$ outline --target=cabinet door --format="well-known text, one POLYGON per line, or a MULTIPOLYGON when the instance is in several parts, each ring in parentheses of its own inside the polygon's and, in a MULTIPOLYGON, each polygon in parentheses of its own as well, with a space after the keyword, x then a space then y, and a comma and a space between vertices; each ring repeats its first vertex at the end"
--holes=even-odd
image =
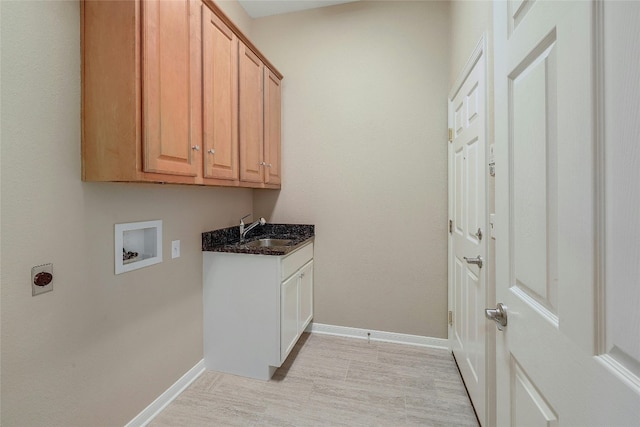
POLYGON ((204 160, 204 176, 208 178, 229 179, 238 179, 238 40, 236 36, 206 5, 203 9, 203 49, 202 53, 203 65, 203 138, 204 160))
POLYGON ((302 333, 313 317, 313 261, 309 261, 300 271, 299 294, 299 306, 298 313, 299 311, 298 325, 299 333, 302 333))
POLYGON ((272 184, 281 184, 281 96, 281 81, 272 71, 265 67, 264 70, 264 83, 265 97, 264 126, 265 178, 265 183, 272 184))
POLYGON ((281 323, 280 328, 281 332, 280 343, 280 348, 281 362, 283 362, 297 341, 298 335, 298 287, 299 275, 298 272, 281 284, 281 323))
POLYGON ((195 85, 199 84, 197 77, 196 57, 190 53, 196 42, 195 38, 196 4, 190 0, 169 1, 151 0, 141 2, 142 18, 142 97, 143 124, 142 128, 143 140, 143 171, 150 172, 193 176, 197 174, 197 141, 192 140, 192 123, 197 103, 192 94, 195 85))
POLYGON ((263 127, 263 64, 257 56, 241 42, 239 42, 239 113, 240 177, 241 181, 264 183, 263 127))

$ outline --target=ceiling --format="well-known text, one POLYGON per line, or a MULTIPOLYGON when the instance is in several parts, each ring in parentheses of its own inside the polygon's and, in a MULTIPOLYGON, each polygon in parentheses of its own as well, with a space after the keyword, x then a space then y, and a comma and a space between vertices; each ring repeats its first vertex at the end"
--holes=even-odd
POLYGON ((238 0, 250 17, 256 18, 299 11, 303 10, 323 7, 352 2, 357 0, 238 0))

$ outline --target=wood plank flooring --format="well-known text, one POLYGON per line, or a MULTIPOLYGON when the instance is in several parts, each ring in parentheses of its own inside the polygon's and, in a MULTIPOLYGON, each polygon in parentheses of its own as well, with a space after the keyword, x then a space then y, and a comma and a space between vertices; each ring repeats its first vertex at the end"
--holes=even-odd
POLYGON ((316 334, 304 334, 286 361, 270 381, 261 381, 222 373, 207 371, 150 423, 150 427, 206 426, 406 426, 479 426, 451 354, 444 350, 433 349, 316 334))

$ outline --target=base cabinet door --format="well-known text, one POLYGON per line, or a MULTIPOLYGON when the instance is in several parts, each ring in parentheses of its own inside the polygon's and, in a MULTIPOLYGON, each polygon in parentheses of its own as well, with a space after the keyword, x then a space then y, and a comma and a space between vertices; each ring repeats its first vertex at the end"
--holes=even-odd
POLYGON ((283 362, 297 341, 298 335, 298 275, 295 274, 281 284, 281 353, 281 362, 283 362))
POLYGON ((300 271, 299 288, 298 292, 299 296, 298 325, 298 331, 301 335, 313 317, 313 261, 309 261, 300 271))

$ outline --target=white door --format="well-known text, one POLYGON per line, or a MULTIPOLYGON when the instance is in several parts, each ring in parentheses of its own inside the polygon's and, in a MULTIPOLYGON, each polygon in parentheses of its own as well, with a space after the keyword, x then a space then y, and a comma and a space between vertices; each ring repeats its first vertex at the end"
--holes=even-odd
MULTIPOLYGON (((497 426, 640 426, 640 318, 640 292, 639 279, 640 230, 637 207, 623 227, 634 235, 623 249, 611 246, 603 209, 610 204, 603 185, 608 174, 618 172, 615 164, 604 173, 604 155, 616 141, 604 137, 601 72, 605 66, 602 56, 604 2, 572 1, 511 1, 494 3, 496 156, 496 300, 507 307, 507 326, 496 336, 497 402, 497 426), (609 281, 611 252, 618 249, 634 254, 622 268, 635 269, 630 283, 609 281), (627 289, 630 302, 616 306, 607 305, 620 289, 627 289)), ((628 49, 615 49, 636 70, 626 75, 636 88, 636 95, 618 99, 635 106, 628 118, 635 135, 628 135, 636 156, 626 160, 635 165, 635 181, 626 183, 627 199, 638 200, 638 115, 640 51, 638 47, 638 13, 622 31, 635 31, 635 43, 628 43, 628 49)))
POLYGON ((450 213, 449 268, 449 303, 452 314, 449 333, 451 347, 480 422, 485 424, 486 386, 485 376, 487 324, 484 320, 484 308, 486 304, 486 273, 487 269, 486 252, 486 187, 485 166, 486 162, 485 139, 485 66, 484 41, 481 40, 449 96, 449 121, 451 131, 449 149, 449 209, 450 213))

